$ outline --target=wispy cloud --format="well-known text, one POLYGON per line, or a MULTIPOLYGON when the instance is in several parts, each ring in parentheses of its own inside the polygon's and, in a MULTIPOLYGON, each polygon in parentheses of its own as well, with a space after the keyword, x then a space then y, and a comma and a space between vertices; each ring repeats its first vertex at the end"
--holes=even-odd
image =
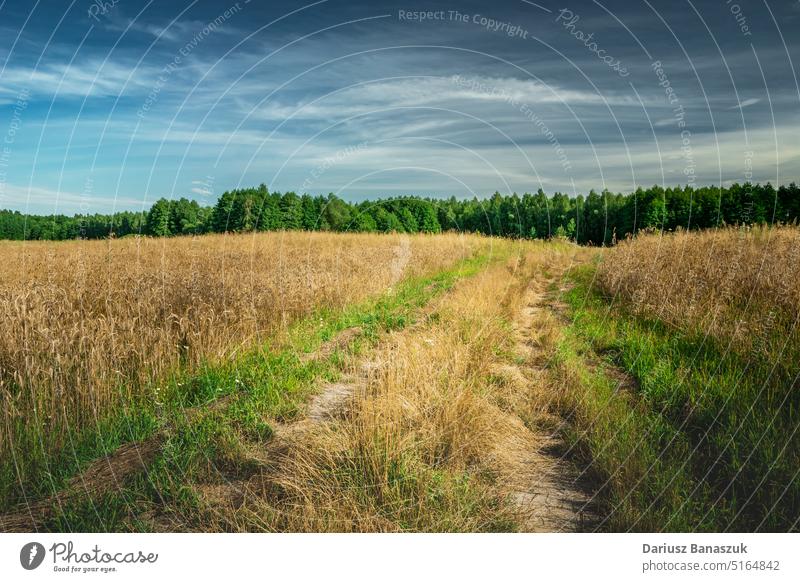
POLYGON ((3 199, 0 203, 1 207, 8 207, 45 214, 60 213, 99 213, 106 212, 112 207, 131 208, 141 204, 141 198, 122 196, 117 197, 105 195, 85 194, 37 186, 23 186, 16 184, 5 183, 2 188, 3 199))
POLYGON ((143 66, 137 67, 130 63, 111 60, 104 62, 100 58, 93 57, 71 64, 58 62, 45 64, 37 69, 16 66, 7 68, 0 79, 0 95, 16 93, 20 87, 28 87, 34 97, 52 96, 69 97, 88 97, 118 96, 124 90, 131 93, 150 89, 154 84, 158 71, 151 67, 143 66))
MULTIPOLYGON (((12 120, 14 101, 22 86, 30 90, 30 101, 14 129, 13 162, 8 166, 4 205, 76 208, 84 177, 93 171, 92 207, 136 207, 161 195, 190 195, 205 201, 229 187, 265 182, 275 189, 299 189, 314 168, 346 147, 367 144, 315 178, 312 191, 359 196, 388 193, 485 194, 496 189, 571 191, 572 179, 581 193, 591 188, 629 189, 635 184, 687 182, 681 130, 688 130, 699 183, 741 178, 746 150, 759 153, 752 162, 755 179, 785 180, 800 174, 798 95, 787 55, 800 64, 797 42, 785 48, 773 29, 753 18, 747 44, 736 34, 725 6, 698 6, 714 36, 692 11, 666 4, 657 8, 673 31, 669 31, 646 4, 607 2, 629 29, 589 2, 580 8, 580 25, 611 55, 624 60, 632 75, 624 82, 548 14, 523 2, 497 3, 490 8, 478 0, 460 0, 457 10, 466 15, 480 14, 525 28, 530 38, 509 38, 468 21, 400 22, 394 2, 323 3, 280 20, 299 6, 288 2, 250 3, 186 51, 180 51, 226 8, 208 0, 186 3, 153 2, 136 18, 127 2, 115 6, 99 24, 86 18, 85 9, 69 13, 55 34, 42 2, 12 50, 9 42, 0 47, 0 112, 12 120), (672 99, 651 67, 655 58, 661 62, 677 102, 672 99), (570 161, 570 172, 563 167, 551 140, 556 139, 570 161), (649 60, 632 34, 653 54, 649 60), (388 18, 362 21, 380 14, 393 14, 388 18), (734 88, 743 98, 734 105, 734 88)), ((28 14, 3 8, 0 36, 14 40, 28 14)), ((772 6, 781 26, 795 13, 797 3, 772 6)), ((9 126, 0 119, 0 141, 9 126)))
MULTIPOLYGON (((190 41, 192 37, 208 25, 208 21, 188 19, 180 19, 173 22, 152 22, 144 18, 135 19, 127 17, 120 12, 110 12, 103 25, 107 30, 117 32, 131 31, 162 40, 172 42, 190 41)), ((214 34, 232 35, 241 34, 241 30, 236 28, 232 23, 227 22, 222 26, 215 28, 214 34)))
POLYGON ((535 81, 510 78, 472 77, 455 80, 451 77, 422 77, 407 79, 394 79, 364 83, 338 91, 317 101, 286 103, 280 97, 263 105, 258 112, 259 116, 268 119, 284 119, 291 117, 298 119, 340 119, 370 112, 378 109, 412 107, 444 107, 458 109, 469 103, 475 103, 483 107, 489 104, 503 104, 537 106, 548 104, 637 105, 630 96, 602 95, 592 92, 549 86, 535 81))
POLYGON ((743 109, 750 106, 754 105, 760 102, 762 100, 759 98, 749 98, 730 108, 731 109, 743 109))

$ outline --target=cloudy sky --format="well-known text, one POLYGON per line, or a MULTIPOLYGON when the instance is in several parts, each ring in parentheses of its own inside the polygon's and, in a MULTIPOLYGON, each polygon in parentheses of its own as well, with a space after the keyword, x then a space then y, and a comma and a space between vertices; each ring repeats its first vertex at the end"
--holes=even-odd
POLYGON ((800 179, 800 41, 800 2, 793 0, 569 0, 424 1, 390 2, 356 0, 284 1, 0 0, 0 207, 39 213, 141 209, 160 197, 191 197, 209 204, 224 190, 267 183, 272 190, 337 194, 351 200, 405 194, 469 197, 511 191, 586 193, 590 188, 628 192, 640 185, 716 184, 747 180, 784 184, 800 179))

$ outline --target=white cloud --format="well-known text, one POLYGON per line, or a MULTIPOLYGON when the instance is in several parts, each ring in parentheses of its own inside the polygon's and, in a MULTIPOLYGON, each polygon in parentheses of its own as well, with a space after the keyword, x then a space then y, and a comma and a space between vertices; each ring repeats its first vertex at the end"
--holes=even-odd
POLYGON ((31 68, 19 67, 8 67, 0 79, 0 94, 15 94, 19 87, 28 87, 33 95, 85 97, 86 96, 117 96, 124 90, 130 92, 152 89, 158 71, 149 67, 139 67, 109 60, 104 63, 101 59, 94 58, 71 64, 59 62, 47 64, 35 70, 31 68))
MULTIPOLYGON (((158 39, 172 42, 187 41, 209 24, 214 18, 208 21, 192 20, 178 20, 171 24, 166 21, 162 25, 147 22, 141 18, 134 19, 119 15, 110 15, 106 28, 113 31, 120 32, 131 30, 152 36, 158 39)), ((224 21, 221 26, 214 28, 214 34, 241 34, 230 22, 224 21)))
POLYGON ((16 92, 18 87, 29 87, 32 93, 39 95, 53 95, 79 97, 91 96, 98 97, 119 95, 127 83, 126 92, 152 86, 150 80, 154 78, 154 71, 144 68, 137 69, 109 61, 104 64, 98 58, 71 65, 63 63, 50 64, 35 71, 25 68, 8 68, 0 81, 0 93, 12 94, 16 92))
POLYGON ((4 183, 0 189, 0 208, 11 207, 22 210, 29 208, 31 212, 40 213, 87 213, 108 212, 113 206, 126 207, 133 207, 141 204, 143 200, 124 196, 116 197, 97 195, 93 193, 85 194, 34 186, 20 186, 8 183, 4 183))
POLYGON ((759 98, 750 98, 742 101, 738 104, 731 107, 730 109, 743 109, 753 105, 760 102, 762 100, 759 98))
POLYGON ((459 109, 472 104, 484 108, 488 105, 499 105, 506 108, 533 107, 544 105, 634 105, 639 106, 629 97, 621 97, 614 95, 602 95, 589 91, 572 90, 544 84, 536 81, 510 78, 473 77, 456 80, 451 77, 419 77, 407 79, 392 79, 356 85, 339 91, 315 101, 280 103, 279 97, 264 104, 257 115, 264 119, 282 120, 291 117, 303 120, 322 120, 341 119, 380 109, 419 107, 431 107, 459 109))

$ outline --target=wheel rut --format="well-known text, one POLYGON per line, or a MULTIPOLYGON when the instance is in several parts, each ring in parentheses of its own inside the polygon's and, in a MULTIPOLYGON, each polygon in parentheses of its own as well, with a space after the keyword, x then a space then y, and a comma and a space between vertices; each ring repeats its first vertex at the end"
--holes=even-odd
MULTIPOLYGON (((585 531, 597 520, 591 504, 592 494, 579 484, 578 469, 560 453, 566 448, 563 441, 556 432, 547 435, 541 428, 529 426, 531 433, 527 457, 520 464, 518 473, 509 485, 513 489, 509 499, 518 509, 521 516, 522 530, 532 532, 574 532, 585 531)), ((507 367, 506 373, 514 375, 537 390, 547 389, 547 382, 545 366, 551 355, 541 336, 552 332, 552 328, 544 324, 549 311, 558 309, 559 305, 550 306, 555 301, 547 289, 557 279, 534 276, 526 288, 518 318, 514 323, 516 339, 516 351, 522 363, 507 367)), ((547 414, 543 409, 540 414, 547 414)))

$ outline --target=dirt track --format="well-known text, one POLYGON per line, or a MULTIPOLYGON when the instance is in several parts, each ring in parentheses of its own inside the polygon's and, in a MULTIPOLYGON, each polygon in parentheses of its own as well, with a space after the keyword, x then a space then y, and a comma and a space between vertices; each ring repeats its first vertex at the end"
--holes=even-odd
MULTIPOLYGON (((575 468, 555 452, 563 448, 557 435, 544 433, 529 426, 521 431, 524 441, 514 445, 520 452, 511 471, 506 470, 502 485, 512 506, 516 508, 520 530, 534 532, 583 531, 594 519, 589 502, 591 496, 576 486, 575 468)), ((274 490, 272 476, 278 473, 282 461, 294 447, 305 447, 306 436, 323 425, 340 422, 345 419, 354 400, 369 383, 370 375, 382 365, 367 357, 355 365, 352 372, 336 382, 324 385, 308 403, 303 416, 295 422, 274 424, 271 441, 250 450, 251 460, 262 468, 256 473, 228 479, 225 483, 196 484, 195 488, 209 511, 227 520, 226 514, 254 502, 258 504, 274 490)), ((15 512, 0 517, 0 531, 25 531, 38 530, 67 504, 84 499, 97 499, 121 490, 126 480, 147 468, 160 452, 168 434, 167 428, 145 441, 126 444, 110 455, 96 461, 70 481, 66 489, 49 498, 35 502, 15 512)), ((552 309, 553 298, 547 293, 547 286, 556 279, 538 274, 529 280, 513 322, 517 363, 504 365, 496 373, 511 378, 523 393, 546 385, 544 364, 549 356, 539 335, 546 332, 541 326, 541 316, 552 309)), ((337 350, 344 350, 363 332, 359 327, 345 330, 314 352, 301 358, 306 362, 327 358, 337 350)), ((437 307, 437 301, 422 308, 418 322, 400 333, 415 333, 425 326, 437 307)), ((224 407, 231 399, 227 396, 207 406, 188 410, 187 415, 199 414, 224 407)), ((158 525, 159 517, 152 518, 153 529, 175 530, 177 524, 158 525)), ((523 420, 514 417, 511 422, 521 425, 523 420)))

